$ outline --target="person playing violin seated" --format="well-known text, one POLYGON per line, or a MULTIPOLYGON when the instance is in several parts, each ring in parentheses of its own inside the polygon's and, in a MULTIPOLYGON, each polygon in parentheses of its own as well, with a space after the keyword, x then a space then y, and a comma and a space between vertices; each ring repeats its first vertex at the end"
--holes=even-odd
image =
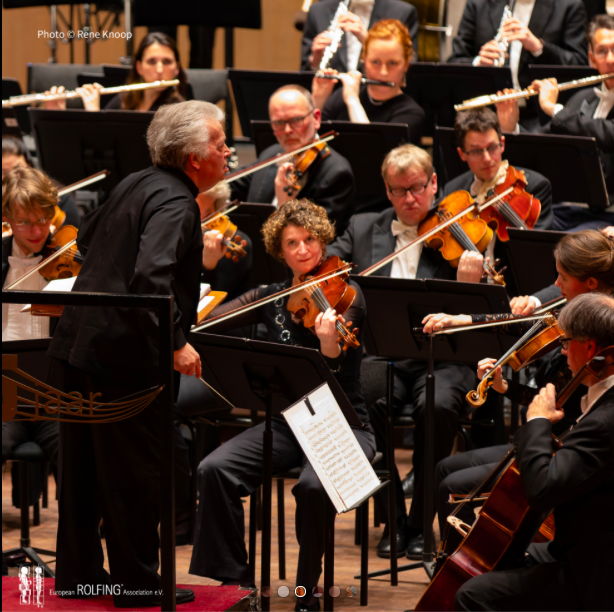
POLYGON ((364 123, 374 122, 407 124, 409 129, 409 142, 419 145, 425 118, 424 110, 408 95, 402 91, 413 52, 411 39, 406 27, 397 20, 388 19, 376 23, 369 31, 364 43, 363 50, 365 76, 370 79, 394 83, 394 87, 367 84, 361 85, 362 73, 355 71, 341 75, 331 68, 322 72, 337 76, 343 87, 333 92, 337 80, 314 77, 312 89, 314 104, 321 109, 323 120, 337 120, 364 123))
MULTIPOLYGON (((181 65, 179 51, 175 41, 169 36, 161 32, 150 32, 142 40, 134 56, 132 66, 126 84, 151 83, 162 80, 179 80, 179 86, 120 93, 112 97, 104 107, 108 110, 156 111, 163 105, 181 102, 187 99, 187 77, 181 65)), ((75 89, 80 95, 85 110, 98 112, 101 108, 100 91, 102 87, 98 82, 75 89)), ((66 108, 66 100, 56 100, 43 103, 44 108, 61 110, 66 108)), ((54 86, 45 94, 61 93, 66 89, 62 86, 54 86)))
MULTIPOLYGON (((556 79, 550 79, 534 81, 531 85, 532 89, 539 91, 539 104, 543 113, 552 118, 549 123, 539 129, 540 132, 571 136, 591 137, 595 139, 600 152, 606 187, 611 207, 608 211, 589 210, 577 206, 561 205, 555 207, 555 221, 552 229, 564 231, 592 228, 596 229, 612 223, 614 200, 614 78, 603 81, 599 87, 581 89, 572 96, 565 105, 558 103, 559 89, 556 79)), ((595 16, 589 24, 586 32, 589 48, 588 52, 590 64, 602 75, 614 73, 614 16, 605 14, 595 16)), ((518 101, 512 100, 497 104, 497 110, 503 131, 517 133, 524 130, 519 124, 518 101)))
MULTIPOLYGON (((594 230, 587 230, 574 234, 570 234, 562 238, 557 245, 554 252, 558 276, 555 284, 560 296, 571 302, 580 295, 593 292, 614 295, 614 239, 594 230)), ((437 464, 435 472, 436 504, 441 535, 443 540, 448 516, 454 507, 448 503, 451 495, 468 494, 495 466, 509 449, 509 445, 501 445, 464 452, 444 459, 437 464)), ((495 372, 492 390, 526 407, 530 404, 541 386, 552 383, 559 392, 573 376, 559 347, 544 358, 534 377, 538 387, 518 384, 504 379, 500 368, 495 372)), ((436 315, 429 315, 424 322, 426 334, 450 326, 490 320, 507 320, 511 315, 464 315, 452 316, 441 313, 436 315)), ((576 392, 565 404, 566 417, 555 427, 555 433, 561 433, 572 424, 580 413, 580 391, 576 392)), ((493 332, 525 333, 533 322, 512 323, 488 329, 493 332)), ((478 365, 478 378, 482 379, 497 360, 485 357, 478 365)), ((461 540, 455 530, 449 530, 446 552, 452 553, 461 540)), ((472 524, 474 519, 473 508, 466 507, 458 515, 466 524, 472 524)))
MULTIPOLYGON (((353 211, 355 191, 354 176, 349 162, 335 150, 325 147, 298 180, 299 192, 292 190, 293 184, 289 175, 294 166, 291 162, 282 163, 278 168, 272 165, 231 183, 232 199, 254 203, 272 203, 279 206, 292 199, 306 198, 325 208, 331 221, 336 223, 337 230, 342 232, 353 211)), ((264 150, 258 158, 258 162, 263 161, 313 142, 321 125, 321 110, 315 107, 310 91, 298 85, 286 85, 277 90, 269 99, 269 111, 270 123, 278 143, 264 150)))
MULTIPOLYGON (((554 540, 547 546, 550 558, 541 562, 521 565, 516 569, 489 572, 472 578, 461 586, 455 597, 455 610, 612 610, 614 603, 612 584, 612 546, 614 542, 614 527, 611 519, 614 513, 614 364, 609 358, 596 365, 599 376, 590 371, 581 382, 589 391, 581 400, 581 413, 553 455, 553 427, 565 416, 565 409, 557 406, 557 391, 552 383, 543 387, 529 405, 526 423, 514 435, 516 458, 525 495, 531 509, 538 512, 547 512, 553 509, 555 526, 554 540)), ((588 293, 576 297, 561 313, 558 324, 564 334, 563 349, 570 370, 575 375, 603 349, 614 350, 614 298, 600 293, 588 293)))
MULTIPOLYGON (((251 585, 250 572, 244 538, 244 512, 241 498, 250 494, 262 484, 263 441, 262 424, 243 432, 206 457, 198 469, 200 496, 197 527, 190 573, 218 580, 226 584, 251 585)), ((351 288, 356 290, 355 300, 342 318, 332 309, 318 313, 313 329, 304 327, 288 309, 289 297, 282 297, 208 328, 214 334, 234 327, 261 323, 266 326, 270 342, 307 347, 319 350, 364 424, 364 428, 353 430, 368 459, 375 456, 375 443, 360 385, 360 368, 363 347, 342 349, 338 332, 335 327, 337 320, 350 322, 362 330, 365 313, 364 299, 358 286, 350 281, 351 288)), ((211 316, 222 315, 300 283, 305 275, 315 270, 327 257, 327 245, 334 239, 335 231, 323 208, 303 199, 286 202, 265 222, 262 231, 267 252, 289 267, 293 277, 287 281, 252 290, 241 297, 217 307, 211 316)), ((297 609, 319 609, 318 599, 312 597, 312 590, 319 582, 324 545, 323 539, 327 494, 310 464, 306 462, 300 446, 283 418, 273 416, 273 474, 300 466, 304 468, 293 491, 297 503, 296 535, 300 545, 296 583, 306 588, 309 595, 297 602, 297 609)), ((356 333, 358 342, 362 344, 362 331, 356 333)))
MULTIPOLYGON (((391 206, 382 213, 368 213, 355 215, 351 218, 348 230, 329 246, 329 252, 355 264, 357 275, 418 237, 418 227, 434 208, 437 180, 431 157, 423 150, 413 145, 403 145, 390 152, 382 164, 382 174, 391 206)), ((400 477, 395 468, 395 481, 397 488, 398 553, 419 557, 422 550, 422 468, 424 448, 423 422, 427 363, 404 359, 395 363, 395 412, 400 413, 410 404, 413 408, 412 416, 416 422, 414 454, 413 458, 416 488, 410 514, 408 519, 400 477)), ((458 269, 454 269, 438 252, 421 244, 408 250, 394 261, 381 268, 376 274, 396 278, 431 278, 469 282, 479 282, 482 277, 483 258, 480 254, 466 251, 461 258, 458 269)), ((458 418, 465 408, 464 398, 473 383, 474 376, 469 367, 446 363, 436 364, 438 383, 435 411, 438 432, 435 450, 437 458, 443 458, 450 453, 456 435, 458 418)), ((380 453, 387 448, 385 417, 385 399, 383 398, 370 407, 370 413, 380 453)), ((378 555, 384 557, 391 555, 387 528, 378 547, 378 555)), ((388 517, 387 493, 376 495, 380 517, 388 517)))
MULTIPOLYGON (((413 48, 418 50, 418 13, 415 7, 411 4, 397 0, 350 0, 348 12, 339 17, 338 25, 344 33, 337 51, 330 61, 330 67, 341 72, 347 72, 359 69, 362 48, 368 35, 367 30, 373 27, 379 21, 387 19, 397 20, 405 26, 410 34, 413 48)), ((301 70, 318 70, 325 50, 331 41, 331 33, 329 27, 339 6, 339 0, 322 0, 310 6, 303 33, 301 57, 301 70)))

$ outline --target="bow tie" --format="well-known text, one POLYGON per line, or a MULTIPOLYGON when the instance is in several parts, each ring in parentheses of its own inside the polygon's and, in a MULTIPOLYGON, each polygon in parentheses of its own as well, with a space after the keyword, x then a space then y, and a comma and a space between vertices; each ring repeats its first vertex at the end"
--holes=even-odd
POLYGON ((594 88, 594 92, 600 100, 614 99, 614 89, 611 89, 604 91, 600 88, 594 88))
POLYGON ((404 234, 408 234, 412 238, 416 238, 418 235, 418 228, 415 226, 408 226, 401 222, 397 220, 393 220, 391 226, 391 231, 394 237, 404 234))
POLYGON ((8 259, 9 266, 12 268, 32 268, 43 260, 41 255, 33 257, 25 257, 9 256, 8 259))

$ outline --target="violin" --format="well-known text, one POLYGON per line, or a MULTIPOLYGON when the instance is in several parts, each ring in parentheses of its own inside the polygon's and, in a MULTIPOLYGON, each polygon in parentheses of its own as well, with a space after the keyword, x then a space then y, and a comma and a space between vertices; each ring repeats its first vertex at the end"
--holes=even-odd
POLYGON ((325 142, 320 142, 296 156, 293 162, 293 167, 286 172, 286 177, 290 184, 284 187, 284 191, 291 197, 301 189, 299 182, 311 166, 318 158, 323 159, 331 155, 330 150, 325 142))
MULTIPOLYGON (((314 332, 316 318, 321 313, 333 307, 338 315, 343 315, 350 307, 356 296, 356 290, 347 283, 348 273, 328 278, 314 285, 308 286, 301 290, 293 293, 288 300, 287 308, 297 319, 301 320, 304 326, 314 332)), ((344 264, 338 256, 331 256, 325 260, 311 273, 300 278, 301 282, 309 281, 318 276, 325 275, 332 271, 339 269, 344 264)), ((356 338, 357 329, 350 331, 352 324, 343 325, 338 319, 335 326, 343 343, 343 351, 349 347, 357 348, 361 345, 356 338)))
POLYGON ((210 231, 215 230, 220 232, 223 236, 222 244, 227 247, 226 258, 231 259, 236 263, 240 258, 245 257, 246 253, 244 247, 247 246, 247 241, 241 238, 237 233, 238 227, 231 222, 228 216, 224 214, 216 214, 211 219, 203 221, 201 225, 203 231, 210 231))
MULTIPOLYGON (((460 259, 464 251, 484 252, 493 237, 493 231, 476 210, 467 214, 456 221, 427 238, 426 243, 428 247, 440 251, 442 255, 454 268, 458 267, 460 259)), ((467 191, 459 191, 451 194, 441 201, 435 211, 420 223, 417 235, 422 236, 436 227, 442 222, 451 218, 459 212, 473 205, 474 201, 467 191)), ((486 274, 497 284, 505 286, 503 275, 484 259, 483 268, 486 274)))
POLYGON ((526 230, 533 229, 539 217, 541 210, 541 202, 526 191, 527 182, 524 172, 518 170, 510 165, 507 170, 505 181, 500 185, 495 186, 488 195, 499 195, 512 187, 512 191, 496 204, 486 209, 480 216, 485 222, 497 232, 498 238, 502 241, 509 241, 508 227, 518 228, 526 230))
POLYGON ((68 225, 62 227, 56 231, 51 240, 43 250, 43 258, 42 265, 37 271, 48 281, 60 279, 70 278, 78 275, 84 259, 75 244, 78 230, 73 226, 68 225), (70 247, 64 250, 56 257, 51 258, 51 256, 59 252, 69 243, 73 243, 70 247), (46 263, 44 262, 48 259, 51 259, 46 263))

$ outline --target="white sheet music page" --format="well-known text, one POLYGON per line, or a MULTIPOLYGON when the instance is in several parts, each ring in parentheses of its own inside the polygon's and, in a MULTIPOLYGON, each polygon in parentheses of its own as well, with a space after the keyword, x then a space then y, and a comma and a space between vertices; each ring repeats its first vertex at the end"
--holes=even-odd
POLYGON ((326 383, 307 396, 315 414, 311 414, 306 402, 302 400, 282 413, 327 492, 338 513, 344 512, 363 499, 379 486, 380 482, 345 418, 329 387, 326 383))

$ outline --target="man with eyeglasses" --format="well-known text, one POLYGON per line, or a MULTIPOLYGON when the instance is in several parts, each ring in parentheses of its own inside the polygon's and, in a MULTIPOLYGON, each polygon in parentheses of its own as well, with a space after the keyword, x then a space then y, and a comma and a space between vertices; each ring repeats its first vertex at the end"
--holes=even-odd
MULTIPOLYGON (((380 213, 363 213, 352 216, 346 232, 329 245, 328 252, 356 265, 354 273, 359 273, 408 244, 418 236, 418 226, 434 207, 437 190, 437 178, 431 157, 425 151, 414 145, 403 145, 390 152, 383 162, 382 173, 391 207, 380 213)), ((395 363, 395 391, 394 406, 395 414, 410 415, 415 421, 413 467, 415 487, 409 517, 404 502, 405 495, 397 469, 394 470, 397 506, 397 549, 399 557, 405 554, 411 559, 421 559, 423 547, 423 510, 424 504, 422 474, 424 447, 424 415, 427 362, 411 360, 400 360, 395 363)), ((457 432, 457 422, 466 405, 464 399, 474 380, 474 375, 469 367, 439 362, 435 367, 437 374, 437 391, 435 401, 435 417, 437 434, 435 442, 436 462, 450 454, 457 432)), ((482 256, 478 253, 464 252, 457 271, 436 251, 420 244, 412 248, 378 271, 376 275, 407 279, 434 279, 479 282, 482 276, 482 256)), ((377 450, 386 454, 387 445, 385 397, 369 406, 370 419, 376 435, 377 450)), ((390 558, 390 540, 387 526, 377 549, 379 557, 390 558)), ((388 516, 387 492, 376 494, 380 519, 388 516)))
MULTIPOLYGON (((353 173, 349 161, 332 149, 325 147, 298 182, 300 191, 293 191, 287 175, 294 165, 288 161, 277 166, 272 165, 231 183, 232 198, 251 203, 271 203, 278 206, 292 199, 306 198, 325 208, 330 219, 336 222, 336 227, 339 232, 345 227, 354 207, 355 186, 353 173)), ((314 106, 310 92, 299 85, 286 85, 277 90, 269 99, 269 114, 272 129, 278 142, 263 151, 257 161, 263 161, 313 142, 316 138, 321 122, 321 111, 314 106)))

